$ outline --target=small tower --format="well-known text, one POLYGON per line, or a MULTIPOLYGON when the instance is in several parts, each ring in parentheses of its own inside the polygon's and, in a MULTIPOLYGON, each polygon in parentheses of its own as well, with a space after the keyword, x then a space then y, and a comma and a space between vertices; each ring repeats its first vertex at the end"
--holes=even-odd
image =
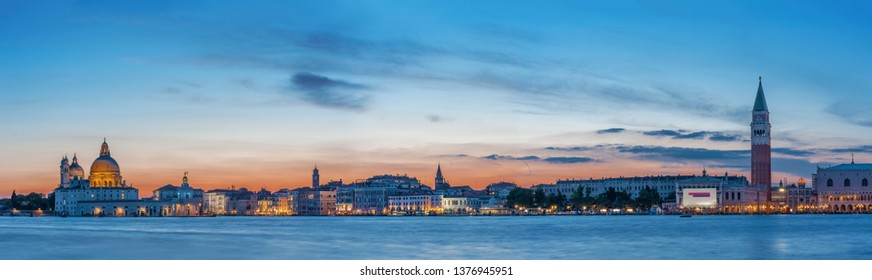
POLYGON ((437 190, 442 190, 450 188, 450 186, 444 179, 441 169, 441 163, 437 165, 437 170, 434 184, 434 188, 437 190))
POLYGON ((182 179, 182 183, 181 187, 189 187, 188 180, 188 176, 187 178, 188 172, 189 171, 185 171, 182 179))
POLYGON ((752 159, 751 184, 755 186, 766 188, 766 201, 771 201, 772 197, 771 186, 771 125, 769 119, 769 113, 767 104, 762 86, 762 77, 760 77, 755 102, 752 112, 751 133, 751 143, 752 147, 751 154, 752 159))
POLYGON ((312 176, 312 188, 316 188, 320 187, 320 178, 319 171, 317 167, 317 165, 315 165, 312 176))
POLYGON ((70 165, 67 156, 65 155, 62 159, 60 163, 60 182, 59 187, 62 188, 68 188, 70 184, 70 174, 69 176, 70 169, 70 165))

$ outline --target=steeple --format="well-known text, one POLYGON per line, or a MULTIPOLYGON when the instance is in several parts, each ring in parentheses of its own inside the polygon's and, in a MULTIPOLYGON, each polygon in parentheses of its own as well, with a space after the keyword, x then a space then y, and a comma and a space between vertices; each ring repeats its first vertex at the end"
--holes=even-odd
POLYGON ((188 171, 185 171, 184 174, 182 181, 182 187, 187 187, 188 185, 188 179, 187 174, 188 176, 188 171))
POLYGON ((450 185, 446 182, 445 182, 441 169, 441 163, 437 165, 437 169, 436 176, 434 181, 434 185, 435 189, 439 190, 446 189, 450 188, 450 185))
POLYGON ((100 156, 102 157, 105 156, 110 156, 110 153, 108 145, 106 141, 106 139, 104 136, 104 141, 101 146, 100 156))
POLYGON ((77 164, 77 155, 78 154, 74 153, 74 157, 72 159, 72 164, 75 165, 77 164))
POLYGON ((768 111, 768 108, 764 93, 762 86, 762 77, 758 77, 759 80, 755 103, 753 109, 753 111, 768 111))

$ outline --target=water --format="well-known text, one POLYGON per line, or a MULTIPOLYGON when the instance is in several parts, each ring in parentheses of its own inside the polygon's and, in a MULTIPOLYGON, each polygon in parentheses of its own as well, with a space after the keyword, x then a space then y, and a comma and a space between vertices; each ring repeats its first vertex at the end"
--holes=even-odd
POLYGON ((442 217, 228 217, 206 218, 114 218, 0 217, 0 259, 322 259, 778 259, 872 259, 872 215, 794 215, 790 216, 695 216, 691 218, 672 216, 622 216, 442 217))

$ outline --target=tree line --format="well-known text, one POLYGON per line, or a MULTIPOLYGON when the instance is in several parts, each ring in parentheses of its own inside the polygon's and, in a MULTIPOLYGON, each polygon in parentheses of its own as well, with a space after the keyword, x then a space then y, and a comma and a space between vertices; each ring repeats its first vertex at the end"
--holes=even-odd
POLYGON ((616 191, 614 187, 609 187, 606 191, 596 196, 591 196, 592 188, 580 186, 566 199, 564 194, 559 191, 555 194, 546 195, 544 191, 540 188, 534 190, 522 188, 516 188, 510 191, 507 197, 506 207, 519 209, 522 208, 555 208, 561 210, 567 209, 572 210, 624 209, 629 208, 637 209, 641 211, 648 211, 655 206, 659 206, 664 200, 656 190, 646 186, 635 198, 625 191, 616 191))
POLYGON ((52 210, 55 203, 54 193, 49 194, 48 196, 44 196, 43 194, 32 192, 26 195, 20 195, 13 191, 11 197, 5 201, 4 208, 8 209, 27 210, 52 210))

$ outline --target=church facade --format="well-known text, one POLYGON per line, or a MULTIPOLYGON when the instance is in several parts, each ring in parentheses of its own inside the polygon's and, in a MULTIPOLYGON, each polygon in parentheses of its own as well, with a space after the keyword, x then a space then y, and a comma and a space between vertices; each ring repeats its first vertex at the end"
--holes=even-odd
MULTIPOLYGON (((104 138, 100 151, 99 157, 92 163, 86 179, 84 169, 79 165, 76 153, 71 161, 66 157, 62 158, 60 165, 60 183, 54 191, 55 197, 55 214, 62 216, 195 216, 200 214, 200 203, 192 200, 169 199, 161 199, 161 195, 152 199, 140 200, 138 189, 126 183, 122 176, 119 164, 111 155, 108 144, 104 138)), ((183 179, 183 185, 187 187, 187 175, 183 179)))

